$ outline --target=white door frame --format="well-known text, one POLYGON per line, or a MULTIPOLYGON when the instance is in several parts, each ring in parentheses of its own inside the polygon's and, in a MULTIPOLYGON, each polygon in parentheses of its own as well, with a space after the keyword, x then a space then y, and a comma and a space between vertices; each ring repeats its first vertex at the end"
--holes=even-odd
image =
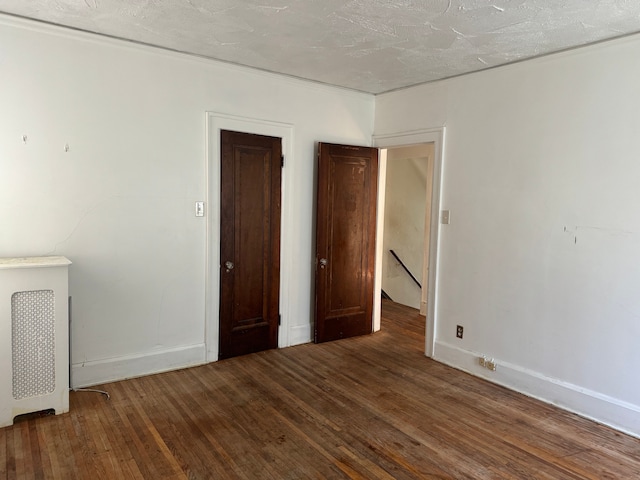
POLYGON ((380 320, 383 241, 384 217, 384 191, 386 179, 386 168, 387 164, 386 149, 393 147, 402 147, 430 143, 434 143, 433 187, 432 191, 429 251, 429 267, 425 345, 425 356, 434 357, 437 322, 438 253, 440 241, 440 218, 441 192, 444 152, 445 126, 437 128, 422 130, 379 135, 374 135, 372 140, 373 146, 382 149, 380 153, 380 163, 378 209, 376 241, 376 261, 374 295, 374 331, 380 329, 380 320))
POLYGON ((213 112, 206 112, 206 138, 207 226, 205 292, 205 332, 206 362, 218 361, 219 345, 220 273, 220 207, 221 173, 220 130, 228 130, 282 138, 282 154, 288 160, 282 174, 281 213, 280 305, 281 322, 278 333, 278 348, 288 346, 289 338, 289 299, 284 293, 289 291, 294 261, 290 254, 294 231, 291 227, 293 220, 292 203, 289 196, 293 189, 293 149, 293 125, 251 118, 242 117, 213 112))

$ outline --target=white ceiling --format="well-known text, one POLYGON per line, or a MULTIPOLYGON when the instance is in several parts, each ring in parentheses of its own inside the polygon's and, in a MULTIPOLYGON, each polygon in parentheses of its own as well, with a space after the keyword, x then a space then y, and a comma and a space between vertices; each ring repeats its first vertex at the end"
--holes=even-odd
POLYGON ((0 12, 16 15, 161 47, 375 94, 495 66, 640 31, 640 0, 292 0, 0 0, 0 12))

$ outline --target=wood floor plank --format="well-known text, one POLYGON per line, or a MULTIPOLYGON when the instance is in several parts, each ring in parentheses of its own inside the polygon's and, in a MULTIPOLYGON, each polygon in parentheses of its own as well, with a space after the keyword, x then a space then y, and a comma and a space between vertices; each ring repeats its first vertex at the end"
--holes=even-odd
POLYGON ((425 319, 412 309, 385 301, 380 333, 317 345, 310 344, 252 354, 194 368, 107 384, 99 387, 111 392, 111 400, 97 393, 71 392, 69 413, 61 416, 34 417, 0 430, 0 479, 101 479, 236 480, 361 479, 372 480, 453 479, 640 479, 640 440, 435 362, 424 356, 425 319))
POLYGON ((160 431, 165 435, 169 435, 172 430, 178 432, 180 441, 172 442, 172 450, 180 459, 188 472, 196 475, 200 472, 205 472, 219 478, 250 478, 242 467, 242 452, 248 449, 244 442, 242 432, 235 428, 229 420, 230 409, 221 404, 222 396, 217 396, 217 401, 211 403, 218 406, 220 412, 211 412, 206 404, 198 407, 198 394, 191 385, 192 379, 185 375, 184 382, 171 382, 160 379, 167 389, 172 389, 169 400, 176 414, 171 414, 172 420, 160 431), (232 436, 228 446, 223 446, 220 442, 220 437, 229 432, 232 436), (185 388, 189 379, 189 388, 185 388))
POLYGON ((64 455, 64 451, 62 448, 50 449, 45 447, 56 435, 52 433, 55 429, 57 432, 57 427, 60 423, 57 418, 55 419, 41 419, 37 424, 40 433, 39 440, 41 450, 48 459, 47 463, 43 465, 45 478, 52 479, 63 478, 59 473, 64 469, 60 463, 59 456, 64 455))
POLYGON ((0 479, 8 478, 8 471, 10 467, 10 460, 8 454, 7 436, 8 429, 0 429, 0 479))
MULTIPOLYGON (((296 418, 296 412, 287 410, 289 404, 295 405, 306 414, 307 418, 312 418, 318 425, 310 424, 304 429, 312 435, 316 432, 327 437, 327 432, 323 433, 323 425, 331 425, 333 431, 337 432, 333 437, 346 440, 349 445, 359 444, 361 452, 365 452, 363 456, 375 458, 386 468, 394 473, 394 478, 403 478, 403 473, 397 471, 397 464, 391 460, 387 461, 376 452, 372 442, 379 440, 388 429, 386 422, 381 416, 372 417, 370 410, 362 408, 362 403, 342 397, 327 397, 321 394, 323 390, 315 391, 312 385, 305 389, 305 394, 294 396, 283 402, 283 412, 290 418, 296 418), (331 420, 331 416, 340 419, 341 423, 337 424, 331 420), (341 415, 340 411, 349 410, 350 415, 341 415), (375 431, 376 436, 372 436, 375 431)), ((287 392, 286 384, 281 387, 281 392, 287 392)), ((402 438, 403 442, 411 443, 408 438, 402 438)), ((298 419, 298 423, 302 423, 306 418, 298 419)), ((273 384, 270 384, 269 390, 273 390, 273 384)), ((278 362, 282 367, 285 362, 278 362)), ((283 378, 279 374, 276 378, 283 378)), ((395 445, 401 445, 397 441, 395 445)), ((254 367, 254 372, 258 369, 254 367)), ((259 389, 256 385, 254 388, 259 389)))

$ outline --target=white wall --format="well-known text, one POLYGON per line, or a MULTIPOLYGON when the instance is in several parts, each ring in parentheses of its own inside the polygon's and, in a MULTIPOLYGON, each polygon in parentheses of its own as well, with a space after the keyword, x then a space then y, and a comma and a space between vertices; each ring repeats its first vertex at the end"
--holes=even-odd
POLYGON ((393 249, 410 271, 420 283, 424 283, 423 272, 425 237, 425 213, 427 208, 427 183, 429 154, 432 155, 433 145, 389 149, 387 153, 387 163, 385 189, 384 230, 384 250, 382 260, 382 289, 396 302, 419 309, 421 298, 421 288, 417 286, 400 264, 391 254, 389 250, 393 249))
POLYGON ((312 247, 315 141, 370 145, 373 126, 374 97, 228 65, 0 16, 0 256, 65 255, 74 262, 70 270, 70 293, 73 298, 72 351, 74 387, 200 363, 205 359, 205 288, 207 219, 194 217, 194 201, 206 199, 206 111, 283 123, 292 125, 293 158, 289 158, 292 191, 287 192, 292 203, 285 208, 292 225, 287 242, 294 248, 282 252, 290 284, 297 287, 288 298, 289 328, 296 331, 290 342, 309 341, 311 328, 312 247))
POLYGON ((640 37, 636 36, 552 56, 379 96, 376 105, 376 135, 447 125, 441 207, 451 211, 451 224, 441 227, 435 358, 460 368, 640 435, 640 349, 637 342, 640 337, 640 144, 637 137, 640 130, 640 37), (499 367, 495 373, 479 367, 475 357, 481 353, 496 358, 499 367), (454 337, 457 324, 465 326, 463 340, 454 337))

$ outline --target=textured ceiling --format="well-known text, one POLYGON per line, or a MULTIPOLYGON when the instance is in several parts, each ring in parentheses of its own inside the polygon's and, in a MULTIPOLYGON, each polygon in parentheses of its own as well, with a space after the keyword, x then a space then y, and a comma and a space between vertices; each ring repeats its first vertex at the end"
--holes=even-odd
POLYGON ((375 94, 469 72, 640 31, 640 0, 364 0, 4 0, 0 0, 0 12, 26 17, 97 33, 112 36, 375 94))

